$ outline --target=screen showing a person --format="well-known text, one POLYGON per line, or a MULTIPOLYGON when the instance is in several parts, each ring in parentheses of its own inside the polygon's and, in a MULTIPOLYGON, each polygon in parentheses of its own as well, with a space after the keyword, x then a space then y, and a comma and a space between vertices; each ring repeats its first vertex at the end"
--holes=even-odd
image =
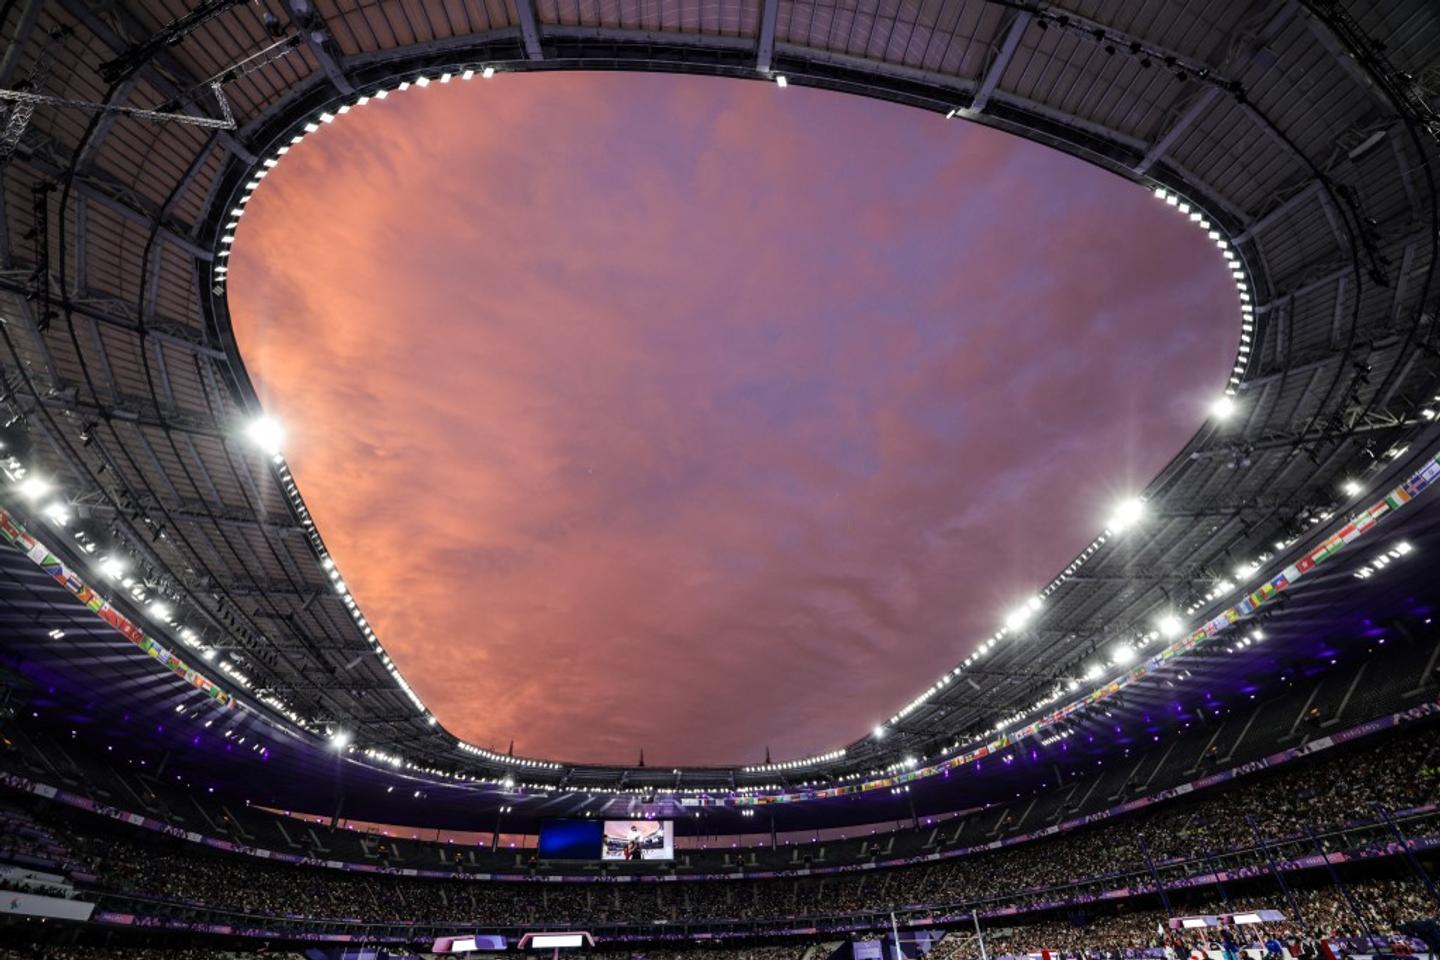
POLYGON ((673 858, 673 821, 641 820, 637 821, 606 821, 604 825, 604 841, 602 851, 602 860, 669 860, 673 858))

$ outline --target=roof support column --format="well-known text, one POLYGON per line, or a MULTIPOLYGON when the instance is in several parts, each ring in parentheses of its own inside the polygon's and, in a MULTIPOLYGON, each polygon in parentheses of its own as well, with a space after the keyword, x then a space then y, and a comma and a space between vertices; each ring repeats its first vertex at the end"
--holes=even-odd
POLYGON ((527 59, 534 61, 540 61, 544 59, 539 22, 535 7, 535 0, 515 0, 522 38, 527 59))
POLYGON ((756 65, 757 70, 763 73, 770 71, 773 59, 776 22, 778 11, 778 0, 763 0, 761 9, 757 42, 756 65))
POLYGON ((1144 176, 1157 161, 1161 159, 1176 142, 1215 101, 1220 92, 1218 87, 1209 86, 1196 96, 1187 108, 1160 139, 1151 146, 1142 159, 1131 171, 1138 177, 1144 176))
POLYGON ((287 0, 286 9, 292 23, 302 34, 306 44, 321 66, 334 87, 344 96, 354 94, 354 88, 345 73, 339 60, 329 49, 334 43, 332 35, 322 16, 309 0, 287 0))
POLYGON ((0 87, 9 87, 19 63, 21 52, 27 45, 44 0, 28 0, 20 14, 16 34, 7 47, 3 58, 0 62, 0 87))
POLYGON ((1004 38, 979 83, 975 94, 968 110, 976 113, 983 112, 1004 73, 1012 59, 1022 37, 1032 20, 1032 13, 1021 10, 1016 12, 1009 22, 1004 38))

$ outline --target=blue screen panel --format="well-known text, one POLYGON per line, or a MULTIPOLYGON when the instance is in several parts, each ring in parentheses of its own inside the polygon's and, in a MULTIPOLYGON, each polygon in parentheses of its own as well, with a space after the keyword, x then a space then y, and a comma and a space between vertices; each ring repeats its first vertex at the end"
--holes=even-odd
POLYGON ((538 855, 541 859, 598 860, 601 854, 603 823, 597 820, 549 820, 542 824, 539 837, 538 855))

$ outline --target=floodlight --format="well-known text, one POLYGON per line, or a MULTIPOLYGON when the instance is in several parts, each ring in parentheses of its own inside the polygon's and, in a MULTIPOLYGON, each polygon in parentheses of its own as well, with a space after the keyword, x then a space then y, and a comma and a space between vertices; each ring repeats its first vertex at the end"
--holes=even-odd
POLYGON ((343 750, 351 743, 351 734, 344 730, 337 730, 331 735, 330 742, 332 747, 337 750, 343 750))
POLYGON ((886 728, 882 725, 878 725, 873 729, 873 734, 876 739, 882 739, 886 734, 886 728))
POLYGON ((1352 479, 1348 479, 1342 482, 1341 487, 1342 492, 1348 497, 1353 497, 1359 495, 1363 490, 1363 486, 1359 481, 1352 479))
POLYGON ((1085 675, 1085 679, 1093 681, 1100 678, 1103 673, 1103 667, 1097 663, 1092 663, 1087 669, 1085 675))
POLYGON ((1157 626, 1162 635, 1167 638, 1173 638, 1178 636, 1182 633, 1184 628, 1182 623, 1175 615, 1169 615, 1161 618, 1158 622, 1157 626))
POLYGON ((273 418, 262 415, 250 421, 245 428, 245 432, 248 439, 263 451, 271 455, 278 454, 285 439, 285 432, 283 426, 273 418))
POLYGON ((29 501, 36 501, 50 493, 53 489, 53 485, 46 480, 38 476, 28 476, 17 484, 17 490, 22 497, 29 501))
POLYGON ((1145 502, 1139 498, 1130 498, 1117 505, 1111 517, 1108 525, 1109 529, 1115 532, 1122 532, 1131 527, 1143 519, 1145 512, 1145 502))
POLYGON ((1124 644, 1120 644, 1113 650, 1112 655, 1115 662, 1122 665, 1132 662, 1135 658, 1136 654, 1133 648, 1124 644))
POLYGON ((786 88, 788 85, 788 79, 784 74, 775 76, 775 81, 777 86, 782 89, 786 88))
POLYGON ((1210 409, 1213 417, 1218 420, 1224 420, 1230 417, 1235 411, 1235 401, 1230 395, 1222 395, 1213 402, 1210 409))

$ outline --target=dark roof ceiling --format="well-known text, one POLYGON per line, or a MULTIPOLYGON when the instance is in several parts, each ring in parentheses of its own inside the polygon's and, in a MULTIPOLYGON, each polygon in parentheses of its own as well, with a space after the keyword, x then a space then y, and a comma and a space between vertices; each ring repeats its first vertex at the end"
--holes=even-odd
MULTIPOLYGON (((48 103, 11 109, 8 131, 21 130, 0 189, 0 356, 10 411, 23 413, 34 466, 55 481, 99 542, 133 556, 152 596, 168 595, 180 621, 232 671, 212 677, 255 712, 263 690, 313 731, 344 728, 364 747, 403 754, 420 766, 498 778, 515 764, 465 753, 407 694, 322 564, 323 545, 284 469, 242 438, 240 427, 258 408, 230 330, 223 283, 224 237, 263 165, 320 115, 398 81, 465 70, 624 69, 697 72, 833 88, 990 124, 1068 151, 1146 186, 1173 189, 1237 246, 1257 325, 1237 364, 1239 415, 1206 425, 1146 489, 1150 519, 1124 536, 1107 539, 1051 587, 1036 618, 891 725, 886 737, 850 743, 846 757, 800 770, 684 769, 680 786, 720 788, 859 773, 971 738, 1080 673, 1101 646, 1148 631, 1158 613, 1180 607, 1201 621, 1215 605, 1203 598, 1239 563, 1270 554, 1341 503, 1340 480, 1395 468, 1387 454, 1408 445, 1418 452, 1440 373, 1434 321, 1436 94, 1440 72, 1440 13, 1424 0, 1354 3, 1073 0, 1065 4, 932 0, 834 5, 796 0, 506 2, 217 0, 191 11, 175 0, 22 0, 8 7, 0 89, 27 81, 40 93, 109 106, 106 110, 48 103), (110 109, 119 105, 180 115, 158 120, 110 109)), ((126 697, 174 679, 150 659, 68 626, 65 642, 126 697)), ((523 779, 594 789, 676 784, 669 770, 560 765, 519 771, 523 779)), ((203 670, 207 667, 168 627, 154 629, 203 670)))

